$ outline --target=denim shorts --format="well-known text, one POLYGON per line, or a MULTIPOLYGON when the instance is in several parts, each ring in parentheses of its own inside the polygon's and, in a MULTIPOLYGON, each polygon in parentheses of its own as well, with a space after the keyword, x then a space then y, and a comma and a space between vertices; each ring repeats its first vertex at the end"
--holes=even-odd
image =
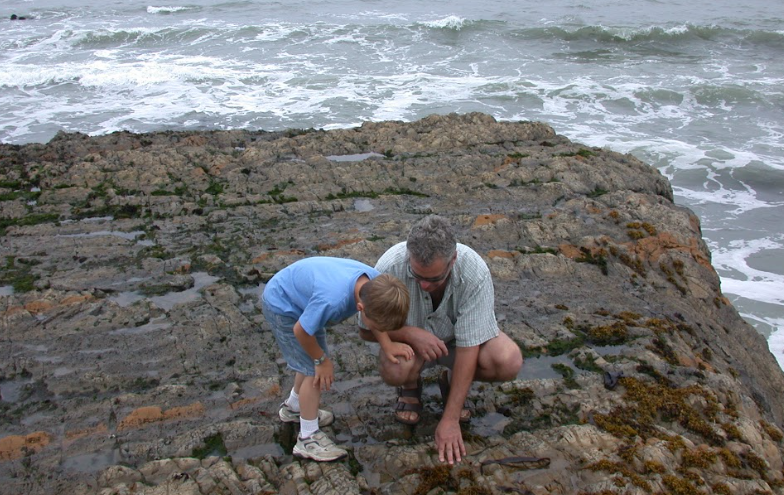
MULTIPOLYGON (((262 296, 262 310, 265 318, 272 328, 276 341, 289 369, 307 376, 315 376, 315 366, 312 357, 307 354, 300 344, 294 334, 293 329, 297 319, 276 313, 266 302, 262 296)), ((314 336, 318 343, 325 353, 329 353, 326 342, 326 330, 323 328, 317 331, 314 336)))

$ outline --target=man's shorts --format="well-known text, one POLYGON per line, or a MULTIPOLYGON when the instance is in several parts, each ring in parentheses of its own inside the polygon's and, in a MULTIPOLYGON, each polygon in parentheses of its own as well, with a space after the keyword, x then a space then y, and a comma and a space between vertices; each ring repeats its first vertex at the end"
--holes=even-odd
MULTIPOLYGON (((265 318, 272 328, 276 341, 289 369, 307 376, 315 376, 315 366, 313 362, 313 358, 306 353, 294 334, 293 329, 297 319, 292 317, 276 313, 266 302, 262 296, 262 310, 265 318)), ((316 332, 314 336, 318 343, 325 353, 329 353, 326 341, 326 330, 322 328, 316 332)))

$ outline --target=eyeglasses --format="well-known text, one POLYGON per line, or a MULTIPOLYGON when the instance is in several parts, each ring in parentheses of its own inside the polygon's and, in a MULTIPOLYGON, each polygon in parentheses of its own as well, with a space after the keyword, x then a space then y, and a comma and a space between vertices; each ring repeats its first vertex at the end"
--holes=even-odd
POLYGON ((419 281, 431 283, 436 283, 441 282, 446 279, 449 275, 454 262, 455 258, 453 257, 448 264, 445 271, 440 275, 436 277, 425 277, 415 273, 412 269, 409 261, 408 266, 408 271, 410 275, 414 278, 419 281))

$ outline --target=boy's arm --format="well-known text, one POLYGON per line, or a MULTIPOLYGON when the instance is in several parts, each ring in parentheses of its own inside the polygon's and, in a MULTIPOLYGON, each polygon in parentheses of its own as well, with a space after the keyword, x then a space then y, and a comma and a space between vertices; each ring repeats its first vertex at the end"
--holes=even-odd
POLYGON ((388 360, 395 364, 400 363, 396 356, 400 356, 407 360, 414 358, 414 351, 409 345, 403 342, 393 342, 389 335, 390 332, 382 332, 371 330, 372 335, 376 342, 380 344, 382 352, 385 353, 388 360))
POLYGON ((305 351, 314 361, 324 356, 325 360, 319 365, 315 367, 315 373, 314 386, 323 390, 330 390, 331 385, 334 381, 334 369, 332 361, 325 354, 324 350, 319 346, 318 342, 314 336, 308 334, 298 320, 294 326, 293 331, 295 336, 302 347, 305 351))
MULTIPOLYGON (((426 360, 434 360, 440 357, 448 354, 446 344, 440 339, 428 331, 418 327, 410 326, 405 326, 397 330, 383 333, 393 342, 398 342, 406 344, 412 348, 416 354, 420 355, 426 360)), ((360 331, 360 336, 363 340, 381 343, 376 332, 359 327, 360 331)))

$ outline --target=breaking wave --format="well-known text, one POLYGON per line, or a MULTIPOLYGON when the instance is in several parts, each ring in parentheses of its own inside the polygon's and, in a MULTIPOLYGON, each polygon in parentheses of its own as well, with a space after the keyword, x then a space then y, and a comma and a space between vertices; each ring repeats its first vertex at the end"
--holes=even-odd
POLYGON ((148 6, 146 11, 150 14, 170 14, 178 12, 187 11, 193 9, 191 7, 179 6, 148 6))

